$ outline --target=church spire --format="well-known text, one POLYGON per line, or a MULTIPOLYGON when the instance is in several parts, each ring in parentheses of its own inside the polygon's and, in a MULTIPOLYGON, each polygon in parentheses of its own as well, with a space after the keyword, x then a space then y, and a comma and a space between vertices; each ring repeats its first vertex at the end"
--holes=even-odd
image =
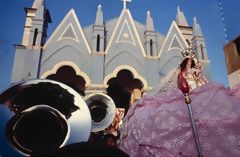
POLYGON ((146 28, 144 35, 145 33, 145 46, 146 52, 148 57, 152 57, 157 56, 157 33, 155 32, 153 20, 151 15, 150 11, 147 11, 146 28))
POLYGON ((193 19, 193 36, 203 36, 200 25, 197 23, 197 19, 195 16, 193 19))
POLYGON ((189 25, 187 21, 183 12, 181 11, 179 6, 177 6, 177 8, 176 21, 177 25, 182 26, 187 26, 188 28, 189 25))
POLYGON ((32 8, 35 8, 36 9, 42 6, 45 6, 45 0, 35 0, 32 6, 32 8))
POLYGON ((96 15, 95 24, 93 26, 92 44, 92 50, 95 54, 95 52, 99 53, 103 53, 104 52, 105 38, 105 27, 103 19, 103 16, 102 7, 99 3, 96 15))
POLYGON ((150 11, 147 11, 147 15, 146 24, 146 30, 150 31, 154 31, 154 25, 152 17, 150 11))
POLYGON ((99 3, 97 12, 96 16, 95 25, 103 25, 103 16, 102 7, 99 3))

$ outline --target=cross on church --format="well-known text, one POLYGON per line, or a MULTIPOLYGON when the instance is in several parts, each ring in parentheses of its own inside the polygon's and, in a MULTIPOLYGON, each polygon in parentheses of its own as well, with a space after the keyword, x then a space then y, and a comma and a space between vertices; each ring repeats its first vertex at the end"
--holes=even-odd
POLYGON ((123 9, 126 9, 126 3, 128 2, 132 2, 132 0, 122 0, 123 2, 123 9))

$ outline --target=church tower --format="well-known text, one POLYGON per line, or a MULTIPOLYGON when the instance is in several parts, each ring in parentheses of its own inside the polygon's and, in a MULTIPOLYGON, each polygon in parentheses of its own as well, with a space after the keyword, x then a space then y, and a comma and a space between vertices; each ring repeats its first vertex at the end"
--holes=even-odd
POLYGON ((189 25, 183 12, 181 11, 179 6, 177 6, 177 11, 176 18, 175 20, 179 28, 185 39, 189 46, 191 44, 192 34, 192 27, 190 26, 189 25))
POLYGON ((145 47, 148 58, 149 57, 157 56, 157 33, 154 28, 154 24, 150 11, 147 11, 146 28, 144 35, 145 33, 145 47))
POLYGON ((31 8, 25 8, 26 14, 26 22, 25 24, 23 37, 22 41, 22 45, 25 46, 41 46, 46 42, 47 34, 48 23, 51 23, 51 18, 48 9, 46 9, 44 0, 35 0, 31 8))
POLYGON ((201 63, 204 69, 206 77, 211 79, 209 67, 210 62, 208 58, 205 40, 203 35, 201 29, 200 25, 197 23, 197 19, 195 16, 193 19, 193 32, 192 45, 195 51, 197 57, 201 63))
POLYGON ((99 4, 96 16, 95 24, 93 26, 93 34, 92 41, 93 39, 92 44, 93 44, 92 47, 93 52, 99 53, 100 52, 104 53, 105 37, 104 32, 105 34, 105 28, 103 20, 103 17, 102 6, 100 5, 99 4))
POLYGON ((16 49, 15 57, 13 66, 12 77, 12 81, 10 82, 18 82, 27 79, 31 79, 38 78, 40 61, 42 51, 42 47, 46 41, 47 35, 48 22, 49 23, 51 23, 51 18, 48 9, 46 9, 45 2, 44 0, 35 0, 31 8, 25 8, 26 16, 26 20, 24 28, 23 36, 21 45, 15 45, 16 49))
POLYGON ((206 47, 204 36, 203 36, 200 25, 197 22, 196 16, 195 18, 194 16, 193 23, 194 21, 193 26, 193 36, 192 41, 194 49, 195 47, 197 57, 199 58, 197 59, 204 60, 208 60, 207 52, 206 47))

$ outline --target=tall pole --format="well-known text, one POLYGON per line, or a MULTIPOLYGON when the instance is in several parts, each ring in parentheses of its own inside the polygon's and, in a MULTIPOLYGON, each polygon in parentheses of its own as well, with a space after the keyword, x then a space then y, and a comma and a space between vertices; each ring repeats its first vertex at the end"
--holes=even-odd
POLYGON ((196 147, 197 147, 198 157, 203 157, 202 152, 201 146, 198 134, 198 132, 195 122, 193 112, 192 113, 191 100, 189 94, 184 94, 185 102, 187 104, 189 116, 191 121, 192 129, 192 133, 193 131, 196 147))
POLYGON ((201 147, 199 138, 198 133, 198 132, 195 122, 193 112, 192 113, 191 100, 189 94, 190 89, 187 81, 184 76, 184 72, 182 70, 178 76, 178 88, 182 91, 184 95, 185 103, 187 104, 189 116, 191 121, 192 130, 194 137, 195 142, 198 154, 198 157, 203 157, 201 147))

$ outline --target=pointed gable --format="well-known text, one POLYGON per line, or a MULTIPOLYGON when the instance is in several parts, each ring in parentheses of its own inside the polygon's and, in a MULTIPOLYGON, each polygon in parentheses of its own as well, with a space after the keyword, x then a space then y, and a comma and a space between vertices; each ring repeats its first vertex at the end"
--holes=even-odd
MULTIPOLYGON (((109 41, 106 49, 105 52, 107 55, 117 44, 126 43, 124 44, 129 44, 137 49, 139 49, 139 51, 144 57, 146 56, 144 48, 142 44, 136 27, 130 12, 129 10, 123 10, 119 18, 118 19, 117 23, 111 36, 110 41, 109 41)), ((126 48, 128 47, 127 45, 122 48, 126 48)))
POLYGON ((176 49, 181 51, 182 49, 187 48, 187 44, 184 38, 175 21, 173 21, 170 28, 164 41, 163 45, 160 50, 158 57, 163 57, 161 56, 165 54, 163 53, 167 53, 171 50, 176 49))
POLYGON ((172 23, 162 46, 159 54, 158 57, 160 57, 159 67, 160 71, 159 70, 160 77, 163 77, 170 71, 174 68, 176 68, 180 63, 182 59, 182 53, 181 55, 182 50, 188 47, 188 45, 184 38, 184 37, 175 21, 172 22, 172 23))
POLYGON ((48 40, 44 46, 44 50, 45 49, 52 45, 53 46, 64 40, 68 40, 71 42, 75 42, 79 43, 79 46, 85 49, 86 49, 89 54, 91 53, 91 50, 88 42, 87 41, 86 37, 79 22, 74 10, 72 8, 58 26, 54 32, 48 40))
POLYGON ((117 39, 116 43, 125 42, 127 42, 135 46, 136 46, 135 39, 134 41, 133 35, 130 29, 129 25, 127 21, 127 19, 125 19, 123 24, 120 30, 120 32, 117 38, 117 39))

